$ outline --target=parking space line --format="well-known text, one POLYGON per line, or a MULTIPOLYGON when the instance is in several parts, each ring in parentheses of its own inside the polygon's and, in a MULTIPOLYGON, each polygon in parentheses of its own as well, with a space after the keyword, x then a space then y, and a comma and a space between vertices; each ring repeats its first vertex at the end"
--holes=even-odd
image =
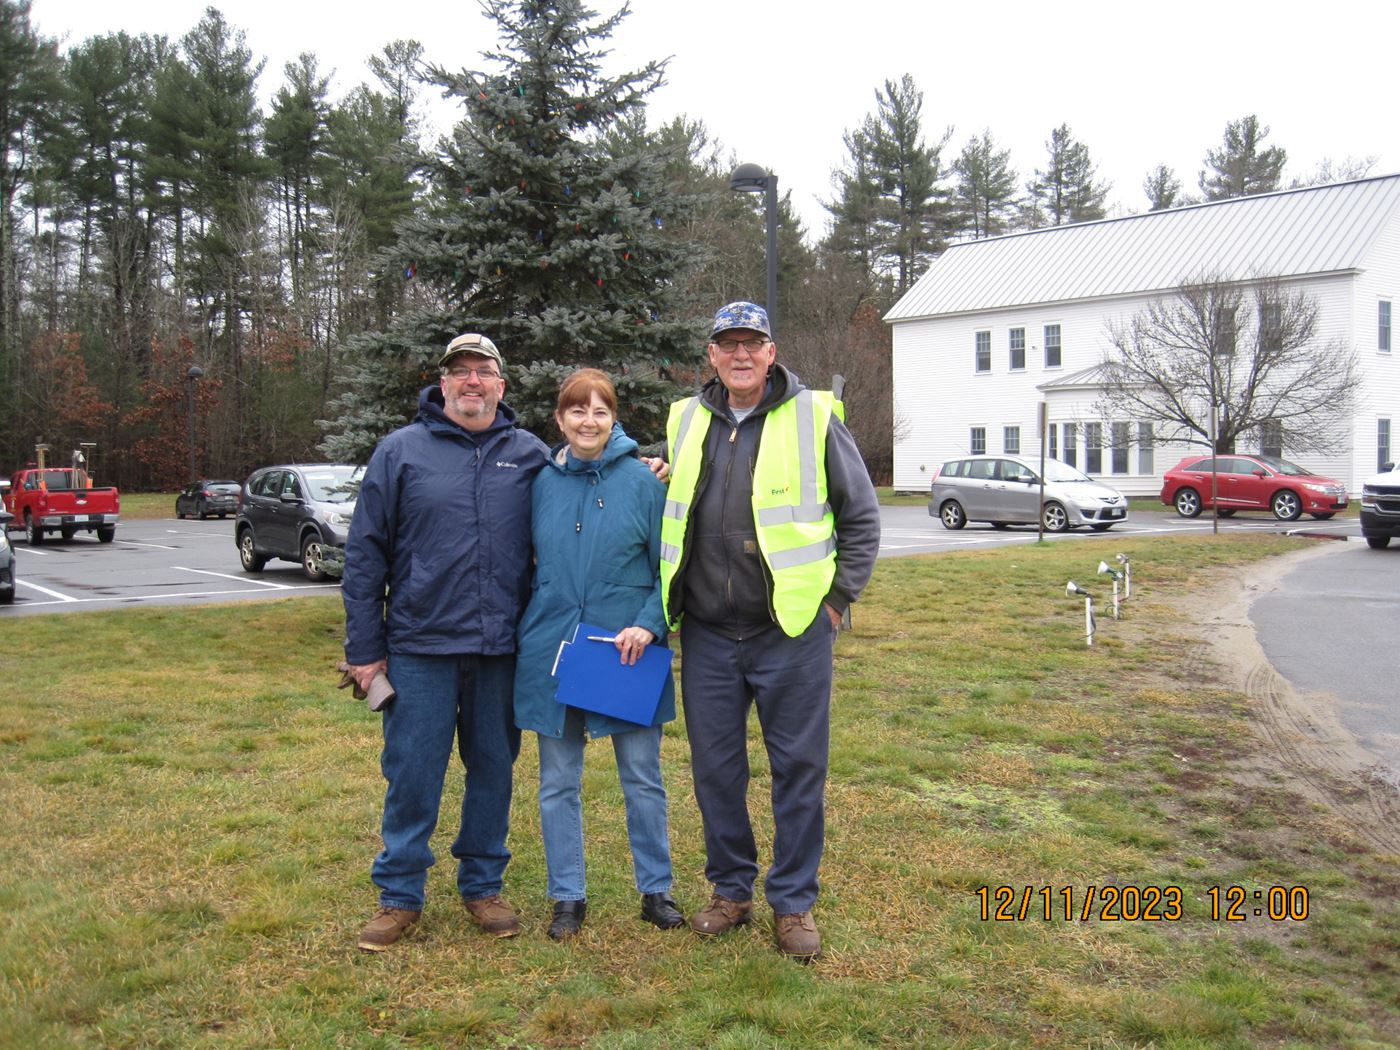
POLYGON ((180 566, 171 566, 176 570, 217 577, 247 584, 255 584, 259 586, 275 589, 302 589, 298 586, 283 584, 263 580, 251 579, 246 576, 239 576, 206 570, 202 570, 180 566))
MULTIPOLYGON (((61 602, 75 602, 81 600, 77 598, 69 596, 23 579, 17 579, 15 584, 38 591, 51 597, 61 602)), ((40 604, 49 604, 47 603, 37 603, 40 604)))
POLYGON ((177 550, 181 548, 171 546, 147 543, 143 543, 138 541, 122 540, 121 542, 126 545, 145 547, 151 547, 156 549, 171 550, 177 550))
MULTIPOLYGON (((126 604, 173 598, 194 598, 223 596, 266 592, 252 591, 245 589, 230 589, 222 591, 208 591, 92 597, 88 598, 73 598, 65 596, 57 596, 62 602, 73 603, 95 603, 126 604)), ((339 584, 310 585, 286 588, 300 591, 307 590, 328 590, 338 588, 339 584)), ((24 603, 24 607, 35 607, 59 603, 55 601, 30 601, 24 603)), ((35 587, 20 580, 18 584, 35 587)))

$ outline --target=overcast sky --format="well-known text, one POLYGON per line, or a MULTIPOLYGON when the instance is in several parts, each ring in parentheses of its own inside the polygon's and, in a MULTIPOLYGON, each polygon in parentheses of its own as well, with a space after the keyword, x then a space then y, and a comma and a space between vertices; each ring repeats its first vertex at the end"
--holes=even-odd
MULTIPOLYGON (((1170 166, 1187 191, 1195 193, 1205 151, 1220 144, 1226 122, 1254 112, 1272 131, 1267 143, 1288 150, 1285 180, 1311 175, 1323 159, 1376 157, 1371 175, 1400 171, 1400 122, 1394 110, 1400 3, 1335 0, 1325 5, 1184 0, 1173 4, 1089 0, 1069 6, 1006 0, 975 4, 906 0, 838 4, 823 0, 633 0, 632 13, 613 38, 613 73, 672 55, 666 82, 648 105, 653 126, 681 113, 700 120, 737 159, 768 165, 792 199, 812 236, 825 231, 831 172, 844 161, 842 134, 873 110, 876 88, 909 72, 924 94, 924 128, 931 141, 953 126, 945 163, 975 134, 989 127, 1024 182, 1045 162, 1045 143, 1054 127, 1067 122, 1097 163, 1115 214, 1144 210, 1143 177, 1159 162, 1170 166)), ((282 82, 282 68, 301 51, 314 51, 324 72, 334 69, 333 98, 370 78, 363 61, 393 38, 418 39, 430 61, 457 68, 481 68, 480 53, 495 45, 494 28, 473 2, 370 3, 359 0, 228 0, 217 5, 232 26, 245 31, 253 56, 268 60, 258 87, 265 102, 282 82)), ((31 20, 42 34, 72 43, 110 31, 162 33, 176 40, 195 25, 208 5, 202 0, 33 0, 31 20)), ((432 124, 445 129, 454 116, 440 105, 429 110, 432 124)), ((600 13, 616 10, 612 3, 595 2, 600 13)))

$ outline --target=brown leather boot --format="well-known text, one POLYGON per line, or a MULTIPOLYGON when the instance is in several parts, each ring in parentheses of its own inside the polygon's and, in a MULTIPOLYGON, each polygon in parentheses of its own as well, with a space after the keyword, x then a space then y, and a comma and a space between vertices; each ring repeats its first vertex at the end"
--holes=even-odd
POLYGON ((749 922, 753 907, 753 901, 735 901, 715 893, 706 907, 694 915, 690 921, 691 928, 697 933, 707 937, 724 933, 735 927, 749 922))
POLYGON ((520 925, 518 916, 514 909, 498 895, 464 902, 466 909, 484 932, 503 938, 516 936, 520 931, 520 925))
POLYGON ((359 935, 358 946, 361 950, 373 952, 382 952, 411 932, 421 917, 421 911, 408 910, 381 906, 359 935))
POLYGON ((798 913, 775 914, 775 932, 778 945, 781 951, 788 956, 801 961, 808 961, 819 955, 821 944, 820 936, 810 910, 798 913))

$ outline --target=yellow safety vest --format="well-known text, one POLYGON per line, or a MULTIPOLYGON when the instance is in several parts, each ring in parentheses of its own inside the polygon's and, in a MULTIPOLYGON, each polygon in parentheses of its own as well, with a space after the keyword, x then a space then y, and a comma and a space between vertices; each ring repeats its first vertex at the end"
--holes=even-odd
MULTIPOLYGON (((783 631, 796 638, 811 624, 834 578, 836 561, 834 518, 828 499, 825 459, 826 436, 833 413, 844 419, 844 406, 831 392, 804 390, 767 412, 754 469, 752 504, 759 548, 773 581, 772 608, 783 631)), ((683 555, 688 520, 702 465, 706 436, 715 416, 696 396, 672 404, 666 430, 672 465, 661 529, 660 577, 667 622, 673 631, 681 618, 670 611, 670 589, 683 555), (704 419, 697 423, 696 415, 703 410, 704 419)))

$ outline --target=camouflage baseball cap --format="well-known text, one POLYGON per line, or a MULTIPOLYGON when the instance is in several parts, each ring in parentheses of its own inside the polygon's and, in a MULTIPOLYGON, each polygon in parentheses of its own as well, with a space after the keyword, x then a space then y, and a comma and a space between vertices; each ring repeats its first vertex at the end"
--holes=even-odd
POLYGON ((454 338, 439 359, 438 368, 444 368, 452 358, 462 355, 479 356, 494 360, 499 368, 504 371, 504 364, 502 356, 492 341, 484 335, 473 333, 464 333, 454 338))
POLYGON ((711 339, 722 332, 733 329, 748 329, 759 332, 765 336, 772 337, 768 316, 764 308, 753 303, 740 301, 723 306, 715 315, 711 333, 711 339))

